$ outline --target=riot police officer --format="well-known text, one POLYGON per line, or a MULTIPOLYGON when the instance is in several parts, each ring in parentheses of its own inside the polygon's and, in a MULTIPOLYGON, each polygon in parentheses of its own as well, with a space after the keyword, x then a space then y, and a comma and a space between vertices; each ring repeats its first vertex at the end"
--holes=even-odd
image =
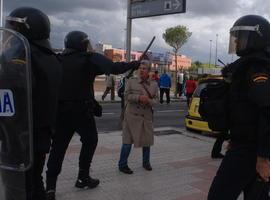
POLYGON ((6 27, 16 31, 25 36, 30 45, 32 77, 32 88, 33 118, 33 158, 34 156, 33 166, 26 173, 26 186, 27 200, 45 200, 46 198, 44 186, 42 178, 42 173, 45 161, 45 157, 49 150, 50 146, 50 142, 53 126, 55 124, 58 89, 60 85, 61 77, 61 64, 55 53, 52 50, 49 39, 50 37, 50 22, 48 16, 38 9, 27 7, 22 7, 14 10, 6 17, 6 27))
POLYGON ((94 188, 99 184, 99 180, 92 178, 89 174, 89 169, 97 145, 98 139, 93 107, 94 103, 94 93, 93 86, 96 75, 107 74, 119 74, 131 69, 137 69, 141 62, 135 61, 129 63, 123 62, 116 62, 114 63, 101 54, 93 52, 90 42, 86 33, 79 31, 72 31, 66 35, 64 45, 65 43, 65 49, 61 55, 61 57, 63 64, 63 80, 61 86, 57 119, 56 130, 53 140, 49 158, 47 165, 47 195, 48 199, 55 199, 55 194, 57 177, 60 173, 65 153, 71 139, 75 131, 80 135, 82 144, 79 160, 79 171, 77 180, 75 186, 79 188, 94 188))
POLYGON ((268 185, 270 174, 270 164, 269 160, 270 154, 270 53, 269 49, 270 45, 270 24, 265 18, 255 15, 247 15, 238 19, 230 30, 230 38, 229 53, 236 53, 240 58, 228 66, 224 71, 224 76, 230 77, 230 88, 228 92, 228 100, 227 104, 228 108, 228 128, 230 132, 230 146, 219 168, 210 188, 208 195, 208 200, 236 200, 242 191, 244 192, 244 199, 264 200, 269 199, 268 194, 268 185))

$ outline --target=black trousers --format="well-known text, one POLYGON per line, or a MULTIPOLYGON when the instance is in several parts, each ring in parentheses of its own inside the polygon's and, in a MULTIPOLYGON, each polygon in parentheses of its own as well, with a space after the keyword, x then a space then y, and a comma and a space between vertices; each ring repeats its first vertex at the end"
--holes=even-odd
POLYGON ((181 97, 183 90, 182 92, 183 88, 183 84, 179 83, 177 83, 177 90, 180 98, 181 97))
POLYGON ((160 88, 160 102, 162 105, 163 102, 163 98, 165 92, 166 95, 166 100, 167 104, 170 103, 170 88, 160 88))
POLYGON ((256 166, 256 147, 253 147, 245 145, 235 145, 233 144, 231 149, 227 151, 226 155, 223 159, 215 177, 214 178, 208 194, 208 200, 236 200, 242 191, 244 192, 244 200, 269 200, 268 194, 269 186, 258 187, 257 181, 256 166))
POLYGON ((88 106, 82 103, 64 103, 59 106, 59 111, 57 119, 56 131, 53 137, 52 145, 47 165, 47 189, 55 189, 54 181, 52 181, 50 185, 49 180, 54 180, 56 181, 58 175, 60 174, 65 154, 69 144, 74 132, 77 132, 80 136, 80 140, 82 144, 79 159, 79 166, 80 170, 89 171, 90 165, 98 142, 98 138, 96 126, 95 121, 93 114, 88 112, 88 106))
POLYGON ((186 93, 187 103, 188 108, 190 105, 190 103, 193 93, 186 93))
POLYGON ((111 93, 111 100, 114 100, 115 98, 115 90, 114 86, 110 87, 106 87, 106 88, 102 96, 103 101, 104 100, 110 91, 111 93))

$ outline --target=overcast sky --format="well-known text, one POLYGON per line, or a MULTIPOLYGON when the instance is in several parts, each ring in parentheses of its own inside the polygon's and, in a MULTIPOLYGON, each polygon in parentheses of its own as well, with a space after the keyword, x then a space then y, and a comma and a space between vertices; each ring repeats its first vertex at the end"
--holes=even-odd
MULTIPOLYGON (((217 40, 217 57, 226 62, 230 62, 237 57, 228 55, 229 30, 235 21, 235 20, 244 15, 251 14, 256 14, 261 15, 270 20, 270 1, 258 0, 187 0, 186 13, 136 19, 132 20, 132 50, 143 50, 154 35, 157 37, 151 49, 153 51, 159 52, 172 51, 171 47, 166 44, 162 38, 162 34, 165 32, 166 28, 181 25, 186 26, 192 34, 187 43, 180 49, 180 53, 188 56, 194 61, 198 60, 208 64, 210 55, 210 40, 212 40, 212 58, 211 62, 214 63, 216 48, 216 38, 217 40)), ((51 39, 53 47, 58 48, 62 48, 65 35, 70 31, 79 30, 86 32, 94 44, 100 42, 108 44, 112 44, 114 48, 125 48, 125 43, 126 13, 127 0, 3 0, 4 4, 4 16, 14 9, 21 6, 31 6, 40 9, 50 16, 52 27, 51 39)))

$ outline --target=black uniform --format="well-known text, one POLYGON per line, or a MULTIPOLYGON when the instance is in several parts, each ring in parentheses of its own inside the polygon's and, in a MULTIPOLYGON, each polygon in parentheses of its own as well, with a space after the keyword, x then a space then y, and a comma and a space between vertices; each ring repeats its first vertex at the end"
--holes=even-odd
MULTIPOLYGON (((52 50, 49 42, 50 30, 50 22, 48 16, 38 9, 26 7, 14 9, 6 19, 6 27, 19 32, 26 37, 30 45, 31 66, 32 82, 32 94, 33 132, 33 166, 25 173, 7 171, 7 180, 15 179, 15 183, 7 190, 9 190, 6 196, 7 199, 21 199, 16 197, 17 192, 13 190, 17 185, 21 187, 21 190, 26 191, 26 200, 46 200, 45 191, 42 177, 42 173, 45 161, 46 155, 49 151, 51 137, 54 124, 55 126, 57 104, 58 92, 61 80, 61 64, 56 54, 52 50), (21 179, 26 182, 22 184, 21 179)), ((27 145, 26 149, 30 149, 27 145)))
MULTIPOLYGON (((47 174, 47 190, 55 190, 56 179, 61 170, 62 164, 66 150, 75 131, 80 135, 82 144, 79 160, 79 166, 80 170, 78 178, 88 177, 90 165, 96 148, 98 140, 97 131, 92 107, 94 99, 93 88, 95 77, 102 74, 119 74, 131 69, 139 66, 139 62, 135 61, 130 63, 118 62, 120 63, 114 63, 102 55, 97 53, 88 53, 70 49, 66 49, 62 54, 63 68, 63 79, 59 102, 59 108, 57 118, 56 132, 53 138, 53 141, 47 166, 48 167, 47 174)), ((76 184, 77 188, 81 185, 76 184)))
POLYGON ((264 176, 264 180, 269 175, 268 171, 270 167, 266 160, 270 157, 270 54, 269 50, 270 42, 269 38, 270 28, 269 22, 261 16, 253 15, 248 15, 240 18, 236 21, 230 31, 230 40, 229 53, 236 53, 240 58, 223 70, 225 78, 230 81, 230 87, 227 94, 228 98, 226 104, 228 110, 226 117, 228 129, 230 133, 230 148, 225 155, 210 188, 208 196, 208 200, 236 200, 243 190, 245 200, 269 200, 268 196, 269 186, 267 182, 263 182, 258 175, 264 176), (263 164, 263 167, 256 169, 258 164, 263 164))
POLYGON ((31 45, 31 54, 33 77, 33 120, 33 131, 34 153, 34 163, 33 170, 28 173, 32 173, 33 182, 30 187, 43 188, 42 173, 45 160, 46 153, 49 153, 53 128, 54 128, 56 117, 58 90, 60 85, 61 79, 61 64, 59 60, 55 54, 49 49, 45 49, 42 47, 31 45))
MULTIPOLYGON (((248 196, 257 179, 256 168, 256 162, 257 156, 266 157, 270 157, 270 136, 269 132, 270 128, 270 55, 263 53, 248 57, 244 57, 228 66, 233 70, 231 86, 229 93, 229 119, 230 129, 231 147, 227 152, 225 157, 222 162, 220 167, 210 189, 208 199, 211 200, 230 200, 237 199, 242 190, 246 196, 248 196)), ((268 187, 265 187, 264 193, 266 197, 261 199, 268 199, 268 187)))

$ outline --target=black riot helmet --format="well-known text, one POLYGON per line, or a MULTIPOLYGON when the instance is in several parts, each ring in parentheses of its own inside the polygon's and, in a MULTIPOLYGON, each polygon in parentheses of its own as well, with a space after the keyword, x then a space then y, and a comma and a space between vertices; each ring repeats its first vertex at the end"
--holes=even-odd
POLYGON ((260 51, 265 49, 265 48, 270 46, 270 25, 268 21, 264 18, 260 16, 256 15, 247 15, 238 19, 230 30, 230 36, 229 53, 235 53, 239 56, 241 56, 254 52, 260 51))
POLYGON ((91 49, 91 45, 87 34, 81 31, 71 31, 66 35, 64 43, 66 49, 73 49, 79 51, 85 51, 89 50, 90 47, 91 49))
POLYGON ((6 27, 14 30, 19 32, 25 36, 29 41, 44 40, 49 39, 50 35, 50 22, 48 16, 41 11, 35 8, 27 7, 22 7, 14 10, 6 17, 6 27))

